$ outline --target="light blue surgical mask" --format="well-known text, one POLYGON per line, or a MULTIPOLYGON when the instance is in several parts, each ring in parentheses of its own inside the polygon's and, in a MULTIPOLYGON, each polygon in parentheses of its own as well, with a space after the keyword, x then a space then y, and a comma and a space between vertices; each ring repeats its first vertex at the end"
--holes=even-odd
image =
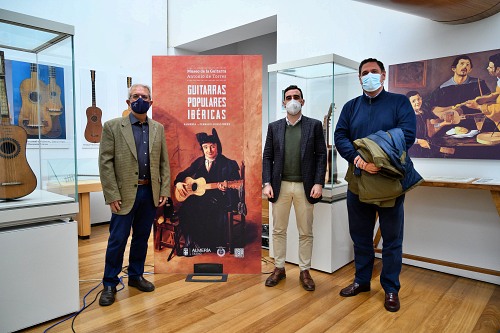
POLYGON ((367 74, 361 78, 362 86, 363 90, 368 91, 366 92, 371 92, 375 91, 381 87, 381 74, 371 73, 367 74))

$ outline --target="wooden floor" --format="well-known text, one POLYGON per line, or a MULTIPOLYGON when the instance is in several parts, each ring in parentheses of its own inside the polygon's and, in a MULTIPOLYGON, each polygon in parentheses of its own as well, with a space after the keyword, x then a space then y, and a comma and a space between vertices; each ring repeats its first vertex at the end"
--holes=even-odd
MULTIPOLYGON (((76 317, 73 329, 77 332, 134 332, 304 332, 437 332, 441 333, 484 332, 500 332, 500 286, 404 265, 401 277, 401 310, 396 313, 387 312, 383 306, 384 294, 379 282, 381 263, 378 259, 375 266, 371 292, 348 298, 339 297, 339 291, 352 281, 354 272, 353 263, 349 264, 333 274, 311 271, 317 287, 315 292, 306 292, 300 287, 298 279, 299 270, 296 265, 287 264, 287 278, 274 288, 265 287, 264 282, 273 267, 264 251, 261 275, 229 275, 227 283, 186 283, 184 274, 160 274, 146 276, 157 285, 154 293, 143 293, 135 289, 126 287, 117 293, 117 301, 110 307, 100 307, 96 302, 76 317)), ((108 225, 92 227, 92 237, 87 240, 79 240, 80 293, 81 298, 99 283, 102 275, 108 225)), ((53 328, 48 332, 71 332, 71 319, 53 328)), ((42 332, 60 319, 26 329, 21 332, 42 332)), ((153 271, 153 247, 151 241, 146 270, 153 271)), ((100 286, 85 299, 87 306, 102 288, 100 286)))

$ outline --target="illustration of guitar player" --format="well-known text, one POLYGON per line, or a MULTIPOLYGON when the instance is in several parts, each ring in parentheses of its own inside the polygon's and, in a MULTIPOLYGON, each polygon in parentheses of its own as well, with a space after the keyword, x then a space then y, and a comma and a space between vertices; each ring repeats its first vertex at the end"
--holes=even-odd
POLYGON ((63 108, 61 100, 61 90, 60 86, 56 83, 56 68, 52 66, 49 66, 49 83, 47 87, 47 101, 45 105, 47 111, 51 118, 52 125, 50 130, 45 136, 48 138, 57 138, 61 136, 62 132, 60 117, 63 112, 63 108))
POLYGON ((240 194, 243 190, 244 185, 240 175, 238 163, 228 158, 222 154, 222 144, 214 127, 211 135, 203 132, 195 134, 203 155, 196 159, 189 167, 178 174, 174 181, 176 199, 180 205, 178 216, 185 240, 184 248, 216 248, 226 246, 228 212, 236 210, 241 206, 240 194))
POLYGON ((29 136, 33 136, 46 135, 52 129, 52 120, 48 111, 45 106, 48 93, 47 92, 47 86, 43 81, 38 78, 37 64, 32 63, 30 66, 31 77, 22 81, 20 85, 20 91, 22 100, 22 104, 19 116, 18 124, 24 128, 29 136))
POLYGON ((9 200, 23 197, 34 191, 37 185, 37 181, 36 177, 28 163, 26 157, 27 131, 22 127, 11 124, 7 95, 5 76, 4 53, 0 50, 0 113, 1 117, 0 128, 0 200, 9 200))
POLYGON ((101 139, 102 133, 102 122, 101 120, 102 116, 102 112, 100 108, 96 106, 95 80, 95 70, 90 70, 91 74, 92 94, 92 106, 88 107, 86 111, 87 120, 87 124, 85 129, 84 136, 87 141, 93 143, 99 143, 101 139))

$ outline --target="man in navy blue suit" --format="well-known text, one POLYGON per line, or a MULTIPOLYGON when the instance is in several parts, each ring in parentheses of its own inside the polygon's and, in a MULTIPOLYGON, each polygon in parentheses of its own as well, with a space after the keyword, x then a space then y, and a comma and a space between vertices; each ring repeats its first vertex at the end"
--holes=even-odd
POLYGON ((266 286, 273 287, 286 277, 285 268, 287 231, 290 211, 292 202, 295 210, 297 227, 299 232, 299 253, 300 283, 305 290, 312 291, 316 288, 310 272, 313 243, 313 212, 314 204, 321 200, 326 171, 327 151, 321 122, 303 115, 301 111, 305 102, 301 89, 294 85, 285 88, 283 104, 287 111, 286 118, 269 123, 263 156, 263 193, 272 204, 273 226, 273 240, 275 264, 275 269, 265 282, 266 286))

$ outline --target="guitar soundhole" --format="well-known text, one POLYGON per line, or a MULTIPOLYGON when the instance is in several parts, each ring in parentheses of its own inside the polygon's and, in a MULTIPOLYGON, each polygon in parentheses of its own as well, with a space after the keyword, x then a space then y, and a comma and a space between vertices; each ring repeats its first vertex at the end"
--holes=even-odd
POLYGON ((98 117, 96 115, 92 115, 90 119, 91 119, 92 122, 97 122, 98 121, 98 117))
POLYGON ((55 91, 51 91, 50 94, 51 97, 54 98, 56 97, 57 93, 55 91))
POLYGON ((29 97, 30 101, 34 103, 38 103, 39 99, 39 96, 37 92, 30 92, 29 97))
POLYGON ((19 154, 21 147, 18 141, 15 140, 11 138, 4 138, 0 140, 0 156, 3 158, 14 158, 19 154))
POLYGON ((193 183, 191 187, 192 191, 196 191, 198 186, 196 183, 193 183))

